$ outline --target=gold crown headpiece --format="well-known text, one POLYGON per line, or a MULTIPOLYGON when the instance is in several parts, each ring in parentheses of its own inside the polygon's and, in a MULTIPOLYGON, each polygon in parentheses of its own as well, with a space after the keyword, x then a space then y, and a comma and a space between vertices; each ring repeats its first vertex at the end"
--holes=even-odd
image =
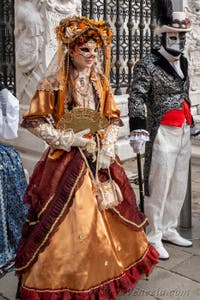
POLYGON ((96 21, 93 20, 85 17, 79 17, 76 16, 72 17, 66 18, 60 21, 60 23, 56 28, 56 32, 58 40, 62 42, 66 47, 70 46, 70 44, 75 43, 79 41, 83 43, 86 42, 83 37, 90 39, 90 38, 94 39, 97 44, 101 48, 110 44, 112 40, 112 31, 110 26, 104 20, 96 21))

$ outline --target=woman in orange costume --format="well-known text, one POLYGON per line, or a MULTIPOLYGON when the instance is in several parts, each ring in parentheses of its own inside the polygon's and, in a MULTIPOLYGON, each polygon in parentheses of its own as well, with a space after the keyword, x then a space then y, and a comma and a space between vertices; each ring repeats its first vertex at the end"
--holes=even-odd
POLYGON ((95 21, 82 17, 71 17, 61 21, 56 30, 58 38, 58 61, 54 59, 49 68, 47 76, 42 80, 33 98, 28 112, 24 116, 23 125, 34 134, 47 142, 49 146, 36 166, 25 194, 24 200, 30 207, 28 216, 18 248, 15 265, 16 273, 21 275, 22 281, 20 292, 20 299, 24 300, 93 299, 110 300, 133 289, 136 283, 142 276, 150 273, 157 262, 158 253, 147 241, 144 231, 147 220, 143 213, 138 210, 135 199, 135 194, 118 159, 115 154, 115 144, 121 124, 119 110, 114 101, 108 79, 110 59, 110 48, 112 33, 108 24, 103 21, 95 21), (105 67, 102 71, 100 58, 105 55, 105 67))

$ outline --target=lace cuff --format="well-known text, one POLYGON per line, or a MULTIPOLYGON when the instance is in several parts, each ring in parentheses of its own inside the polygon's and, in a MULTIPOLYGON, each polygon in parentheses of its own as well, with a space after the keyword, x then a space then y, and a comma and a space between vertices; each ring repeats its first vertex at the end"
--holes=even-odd
POLYGON ((102 146, 101 151, 106 155, 114 159, 115 155, 115 144, 117 140, 119 131, 119 126, 115 125, 111 125, 106 129, 104 137, 102 141, 102 146))
POLYGON ((144 142, 149 141, 149 135, 148 131, 147 131, 143 129, 139 129, 137 130, 133 130, 130 135, 129 140, 132 141, 140 141, 144 142))
POLYGON ((71 150, 71 147, 74 141, 74 133, 72 129, 68 129, 70 130, 64 132, 60 130, 58 130, 54 128, 49 124, 47 123, 42 123, 44 124, 39 124, 39 126, 37 127, 32 127, 28 128, 28 130, 38 137, 42 138, 45 142, 53 148, 56 149, 62 149, 68 152, 71 150))

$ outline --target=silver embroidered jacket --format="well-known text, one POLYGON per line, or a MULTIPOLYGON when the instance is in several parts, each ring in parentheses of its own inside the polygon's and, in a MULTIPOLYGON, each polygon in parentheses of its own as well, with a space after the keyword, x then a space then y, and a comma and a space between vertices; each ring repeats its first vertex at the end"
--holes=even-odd
POLYGON ((132 88, 128 101, 129 113, 129 119, 130 131, 137 129, 146 129, 150 135, 150 141, 146 143, 145 150, 144 179, 144 184, 145 194, 149 196, 149 189, 148 182, 151 160, 153 143, 161 120, 163 116, 167 111, 175 109, 180 111, 182 108, 182 103, 185 98, 191 106, 191 102, 189 96, 189 90, 188 67, 187 59, 182 55, 180 58, 180 63, 184 76, 182 80, 169 62, 155 49, 148 55, 136 63, 134 70, 132 88))

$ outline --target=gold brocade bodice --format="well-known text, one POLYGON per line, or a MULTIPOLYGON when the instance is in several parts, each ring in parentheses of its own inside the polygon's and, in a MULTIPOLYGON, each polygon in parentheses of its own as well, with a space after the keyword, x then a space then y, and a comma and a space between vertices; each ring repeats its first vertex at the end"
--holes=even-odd
POLYGON ((75 84, 75 90, 77 94, 77 98, 79 105, 75 107, 69 112, 66 108, 64 114, 58 122, 56 127, 62 130, 66 131, 72 128, 75 133, 89 128, 91 133, 93 134, 109 125, 109 121, 105 117, 101 116, 99 109, 99 105, 96 107, 94 96, 94 92, 92 84, 89 79, 89 76, 87 80, 86 77, 77 77, 75 84))

